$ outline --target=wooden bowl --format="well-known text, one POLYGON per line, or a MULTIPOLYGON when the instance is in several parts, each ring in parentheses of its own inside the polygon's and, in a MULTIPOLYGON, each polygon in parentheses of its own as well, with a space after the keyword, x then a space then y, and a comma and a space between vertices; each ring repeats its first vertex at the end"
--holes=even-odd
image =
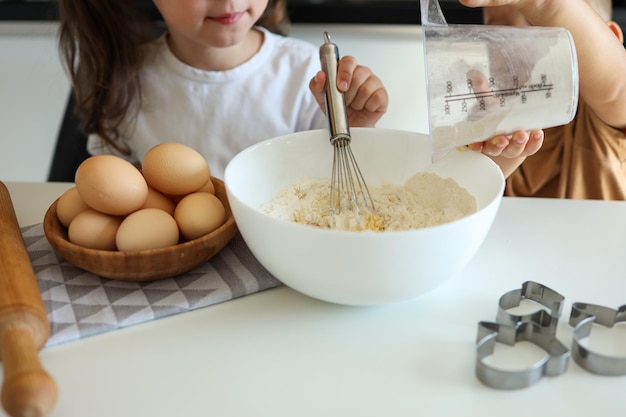
POLYGON ((43 225, 46 237, 53 249, 66 260, 83 269, 99 276, 115 280, 134 281, 147 281, 168 278, 187 272, 206 262, 227 245, 237 232, 237 228, 226 195, 224 181, 212 177, 215 188, 215 194, 225 206, 227 219, 225 223, 214 231, 202 237, 173 246, 157 249, 137 251, 108 251, 85 248, 69 242, 67 230, 58 219, 56 211, 58 199, 51 205, 45 215, 43 225))

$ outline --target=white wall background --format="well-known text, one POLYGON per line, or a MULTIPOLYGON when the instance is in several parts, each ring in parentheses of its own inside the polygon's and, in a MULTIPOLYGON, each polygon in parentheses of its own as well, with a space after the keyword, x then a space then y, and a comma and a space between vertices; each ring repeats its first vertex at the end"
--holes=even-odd
MULTIPOLYGON (((20 181, 33 182, 46 181, 57 136, 69 92, 69 82, 60 62, 56 42, 56 23, 0 23, 0 181, 20 181)), ((377 126, 422 132, 428 132, 421 32, 419 26, 388 25, 336 25, 300 24, 293 27, 291 35, 308 40, 317 45, 322 43, 323 31, 328 31, 337 45, 342 55, 354 55, 362 64, 370 67, 385 83, 390 95, 390 108, 377 126)))

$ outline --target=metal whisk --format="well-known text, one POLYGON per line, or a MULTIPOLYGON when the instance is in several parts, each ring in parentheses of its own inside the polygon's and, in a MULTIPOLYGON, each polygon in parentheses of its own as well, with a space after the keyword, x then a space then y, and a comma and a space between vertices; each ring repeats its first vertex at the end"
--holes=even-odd
POLYGON ((340 212, 344 209, 360 211, 364 208, 374 212, 375 206, 367 185, 350 146, 351 137, 349 128, 344 94, 337 89, 337 77, 339 54, 337 46, 331 42, 329 34, 324 31, 324 42, 320 48, 320 57, 322 69, 326 73, 325 100, 331 135, 330 140, 334 150, 331 180, 330 201, 330 209, 335 212, 340 212))

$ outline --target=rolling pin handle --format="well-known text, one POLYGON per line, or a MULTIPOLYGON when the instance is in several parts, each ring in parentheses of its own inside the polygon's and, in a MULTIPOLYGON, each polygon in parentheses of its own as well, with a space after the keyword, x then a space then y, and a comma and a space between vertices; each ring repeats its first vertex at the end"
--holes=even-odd
POLYGON ((11 417, 43 417, 51 411, 57 399, 57 388, 55 382, 43 368, 37 352, 45 346, 50 330, 46 312, 36 278, 19 226, 7 187, 0 180, 0 360, 2 361, 4 381, 0 393, 0 403, 11 417))
POLYGON ((11 417, 42 417, 48 414, 55 405, 58 393, 56 383, 43 368, 39 358, 32 331, 28 327, 16 325, 5 329, 0 338, 0 346, 4 368, 4 381, 0 395, 3 407, 11 417))

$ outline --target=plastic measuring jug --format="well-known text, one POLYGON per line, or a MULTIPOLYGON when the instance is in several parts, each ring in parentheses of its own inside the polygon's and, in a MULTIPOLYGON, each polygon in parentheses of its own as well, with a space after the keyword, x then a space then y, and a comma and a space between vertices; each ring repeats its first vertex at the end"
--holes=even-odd
POLYGON ((477 25, 448 25, 437 0, 420 0, 428 99, 429 121, 433 160, 439 159, 453 148, 488 139, 499 134, 508 134, 518 130, 542 129, 567 124, 575 116, 578 100, 578 69, 576 53, 570 33, 565 28, 545 27, 524 27, 477 25))

